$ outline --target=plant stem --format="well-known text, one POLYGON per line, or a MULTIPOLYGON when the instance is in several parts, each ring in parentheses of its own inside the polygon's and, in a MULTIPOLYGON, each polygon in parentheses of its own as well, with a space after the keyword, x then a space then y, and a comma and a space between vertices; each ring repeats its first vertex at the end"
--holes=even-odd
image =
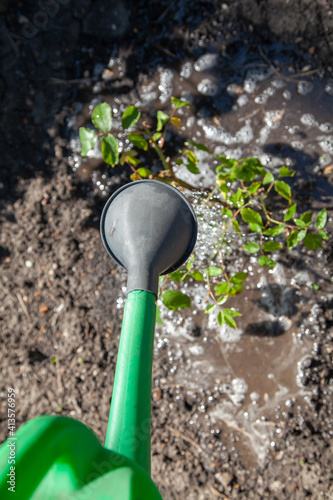
POLYGON ((142 180, 142 178, 138 173, 134 166, 126 159, 125 162, 126 160, 126 162, 135 174, 142 180))
POLYGON ((152 143, 165 169, 170 172, 169 166, 167 162, 164 154, 161 149, 158 145, 156 141, 153 140, 153 137, 149 129, 146 124, 143 124, 143 129, 144 127, 145 132, 149 139, 152 143))
POLYGON ((174 173, 172 167, 170 159, 167 159, 164 154, 160 147, 158 146, 157 142, 153 140, 153 137, 148 127, 144 123, 143 126, 146 134, 153 145, 165 169, 170 174, 170 179, 162 179, 158 177, 159 180, 169 183, 174 182, 183 187, 189 190, 193 191, 200 190, 200 189, 188 183, 177 178, 174 173))

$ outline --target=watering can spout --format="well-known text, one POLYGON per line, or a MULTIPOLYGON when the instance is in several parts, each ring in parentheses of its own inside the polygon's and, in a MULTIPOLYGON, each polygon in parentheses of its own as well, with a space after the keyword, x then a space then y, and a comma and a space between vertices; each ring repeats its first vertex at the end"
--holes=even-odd
POLYGON ((159 181, 145 180, 129 184, 118 190, 109 199, 104 209, 101 220, 101 231, 103 242, 109 254, 114 260, 128 271, 128 280, 127 293, 137 289, 150 292, 157 296, 159 275, 170 273, 176 269, 187 260, 194 246, 196 240, 197 228, 195 214, 188 200, 176 189, 168 184, 159 181))
POLYGON ((184 263, 191 254, 196 240, 197 226, 194 212, 188 200, 176 189, 168 184, 159 181, 145 180, 126 185, 111 196, 104 209, 101 220, 101 233, 103 242, 110 256, 119 264, 128 271, 127 294, 120 340, 105 447, 121 454, 141 465, 150 475, 150 432, 152 367, 156 308, 155 302, 158 292, 158 281, 161 274, 171 273, 184 263))
POLYGON ((148 291, 152 293, 157 297, 158 291, 159 272, 153 266, 148 263, 139 263, 133 262, 128 269, 127 290, 127 294, 132 291, 137 290, 148 291))

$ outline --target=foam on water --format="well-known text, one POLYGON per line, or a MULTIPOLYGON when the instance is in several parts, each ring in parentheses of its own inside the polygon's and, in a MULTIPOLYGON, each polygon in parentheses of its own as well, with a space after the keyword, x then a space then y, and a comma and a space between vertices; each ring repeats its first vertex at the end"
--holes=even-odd
POLYGON ((183 65, 181 69, 180 74, 181 77, 186 79, 190 78, 191 75, 193 70, 193 66, 191 62, 189 61, 184 64, 183 65))
POLYGON ((160 84, 158 88, 160 92, 160 96, 159 98, 161 102, 162 103, 166 103, 171 98, 173 91, 172 80, 173 82, 173 74, 172 70, 168 69, 165 69, 161 71, 160 76, 160 84))
POLYGON ((331 80, 327 82, 324 89, 325 91, 328 95, 333 96, 333 80, 331 80))
POLYGON ((253 68, 249 70, 248 71, 245 78, 243 85, 244 91, 250 94, 254 93, 258 84, 263 81, 269 78, 274 72, 273 68, 269 67, 268 69, 263 70, 259 68, 253 68))
POLYGON ((206 138, 211 141, 218 142, 222 143, 226 145, 232 145, 238 143, 249 144, 254 138, 253 134, 253 130, 249 120, 246 121, 245 125, 238 130, 234 136, 222 127, 218 127, 213 125, 207 125, 202 119, 198 120, 198 125, 201 126, 206 138))
POLYGON ((304 114, 303 114, 300 119, 301 123, 309 127, 318 126, 318 122, 317 122, 312 114, 308 113, 304 114))
POLYGON ((145 86, 144 85, 139 93, 139 96, 141 101, 140 105, 142 106, 146 106, 150 104, 155 101, 158 97, 157 85, 156 82, 151 82, 149 85, 145 86))
POLYGON ((313 89, 313 84, 310 82, 304 81, 300 81, 302 82, 298 82, 297 87, 297 93, 300 95, 305 96, 311 93, 313 89))
POLYGON ((199 72, 207 71, 208 70, 213 69, 216 65, 218 61, 218 54, 208 53, 202 56, 196 61, 194 65, 194 69, 199 72))
POLYGON ((319 138, 319 144, 321 148, 324 152, 329 154, 333 154, 333 135, 329 136, 323 136, 319 138))
POLYGON ((206 78, 202 80, 202 81, 198 83, 197 88, 200 94, 207 96, 215 96, 218 92, 218 85, 213 81, 207 78, 206 78))

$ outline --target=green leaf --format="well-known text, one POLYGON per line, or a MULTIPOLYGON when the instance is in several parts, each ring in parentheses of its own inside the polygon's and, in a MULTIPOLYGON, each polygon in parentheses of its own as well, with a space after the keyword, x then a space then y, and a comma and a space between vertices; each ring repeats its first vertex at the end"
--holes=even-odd
POLYGON ((304 228, 308 225, 303 221, 300 219, 294 219, 295 224, 299 227, 304 228))
POLYGON ((98 137, 97 133, 93 130, 82 127, 80 127, 79 131, 79 135, 81 143, 82 150, 81 152, 82 156, 86 156, 90 150, 94 149, 97 143, 98 137))
POLYGON ((257 174, 255 170, 252 170, 249 166, 245 164, 239 165, 237 163, 237 166, 232 168, 231 171, 236 177, 236 178, 244 181, 249 182, 253 180, 257 174))
POLYGON ((221 268, 214 266, 210 266, 207 271, 209 276, 218 276, 222 274, 223 272, 221 268))
POLYGON ((185 144, 185 146, 191 145, 202 151, 209 153, 211 153, 211 151, 204 145, 200 143, 198 143, 194 141, 187 141, 185 144))
POLYGON ((316 291, 320 289, 320 286, 318 284, 314 283, 312 284, 312 288, 316 291))
POLYGON ((198 163, 198 159, 194 153, 190 150, 187 151, 187 156, 190 162, 196 164, 198 163))
POLYGON ((294 231, 292 232, 291 232, 287 240, 287 248, 290 249, 291 249, 297 246, 298 242, 297 235, 298 235, 298 231, 294 231))
POLYGON ((138 147, 138 148, 143 150, 146 151, 148 150, 148 143, 144 138, 143 136, 139 134, 129 133, 128 135, 128 139, 132 142, 134 146, 138 147))
POLYGON ((217 317, 217 320, 221 327, 224 323, 225 321, 225 319, 224 315, 222 311, 220 311, 217 317))
POLYGON ((96 128, 103 132, 108 132, 111 130, 112 122, 112 114, 111 107, 106 103, 101 103, 95 108, 92 114, 92 122, 96 128))
POLYGON ((237 273, 233 276, 231 277, 230 282, 234 284, 242 284, 245 280, 247 276, 247 273, 243 272, 238 272, 240 273, 237 273))
POLYGON ((231 217, 233 216, 233 214, 232 210, 231 210, 228 208, 224 207, 222 210, 222 216, 231 217))
POLYGON ((116 139, 113 135, 110 134, 102 138, 101 149, 102 155, 105 162, 110 165, 113 166, 118 163, 119 157, 118 147, 118 143, 116 139))
POLYGON ((227 282, 223 282, 213 288, 215 289, 214 290, 217 295, 227 294, 230 288, 230 284, 227 282))
POLYGON ((273 241, 268 241, 263 244, 262 247, 265 252, 273 252, 281 249, 282 247, 282 245, 277 242, 273 241))
POLYGON ((280 225, 272 228, 267 229, 264 233, 265 236, 272 236, 274 237, 278 235, 282 234, 285 228, 285 225, 283 224, 280 225))
POLYGON ((137 168, 137 172, 140 176, 140 177, 144 178, 148 178, 148 177, 153 174, 152 173, 149 169, 142 167, 138 169, 137 168))
POLYGON ((271 269, 272 269, 276 266, 276 262, 272 260, 269 256, 263 255, 261 255, 258 260, 258 261, 261 266, 265 266, 271 269))
POLYGON ((273 173, 267 172, 264 177, 263 182, 264 185, 270 183, 272 183, 274 180, 274 176, 271 174, 273 173))
POLYGON ((291 190, 289 185, 283 181, 276 181, 274 185, 275 191, 283 197, 289 201, 291 198, 291 190))
POLYGON ((244 204, 243 193, 241 189, 238 189, 236 193, 231 196, 230 197, 230 201, 238 208, 242 206, 244 204))
POLYGON ((316 224, 316 228, 321 230, 322 229, 325 227, 327 220, 327 212, 325 208, 323 208, 319 213, 316 219, 315 226, 316 224))
POLYGON ((238 317, 243 315, 237 311, 236 311, 232 309, 224 309, 223 311, 225 315, 227 315, 233 317, 238 317))
POLYGON ((307 233, 307 230, 303 230, 297 230, 292 232, 288 238, 287 243, 288 250, 289 249, 291 249, 295 247, 298 243, 304 239, 307 233))
POLYGON ((307 227, 310 224, 312 219, 313 211, 311 211, 303 214, 300 218, 300 220, 304 222, 306 225, 307 227))
POLYGON ((319 230, 318 233, 322 238, 322 239, 326 240, 330 239, 329 238, 327 234, 326 231, 322 230, 319 230))
POLYGON ((176 310, 184 308, 191 307, 191 300, 189 296, 181 292, 172 290, 166 290, 162 295, 162 300, 164 304, 168 309, 172 310, 176 310))
MULTIPOLYGON (((133 156, 130 156, 124 155, 126 161, 135 166, 138 166, 141 162, 141 160, 140 159, 133 156)), ((120 163, 121 163, 123 155, 122 155, 120 159, 120 163)))
POLYGON ((193 174, 200 174, 200 170, 198 168, 195 164, 196 163, 188 162, 190 163, 186 164, 187 169, 193 174))
POLYGON ((163 322, 161 316, 161 312, 157 305, 156 307, 156 323, 160 325, 163 325, 163 322))
POLYGON ((256 233, 260 233, 262 232, 262 228, 259 224, 255 223, 249 223, 249 226, 252 231, 256 233))
POLYGON ((219 188, 221 192, 226 194, 230 192, 230 189, 227 184, 223 181, 220 185, 219 188))
POLYGON ((135 125, 139 119, 141 115, 140 111, 134 106, 129 106, 125 111, 122 116, 122 126, 124 130, 129 128, 135 125))
POLYGON ((291 205, 284 216, 284 221, 289 221, 294 215, 296 211, 297 206, 296 202, 295 204, 291 205))
POLYGON ((303 240, 305 237, 307 233, 307 229, 301 229, 303 230, 299 230, 298 233, 297 238, 299 242, 303 240))
POLYGON ((247 207, 246 207, 241 210, 241 216, 244 221, 245 222, 249 224, 252 223, 252 224, 256 224, 261 227, 262 229, 263 225, 262 219, 259 213, 247 207))
POLYGON ((194 254, 192 254, 188 260, 186 264, 186 269, 189 270, 193 267, 194 258, 195 258, 194 254))
POLYGON ((235 296, 242 292, 244 287, 241 285, 235 285, 229 290, 228 295, 231 296, 235 296))
POLYGON ((207 307, 204 312, 207 314, 208 314, 214 311, 215 307, 216 309, 216 304, 211 305, 207 306, 207 307))
POLYGON ((162 137, 162 133, 158 132, 157 132, 153 134, 152 139, 155 143, 156 142, 162 137))
POLYGON ((226 314, 224 316, 225 322, 229 327, 233 328, 237 328, 236 322, 233 319, 233 318, 226 314))
POLYGON ((169 119, 169 115, 160 110, 158 111, 157 112, 157 132, 160 132, 165 124, 169 119))
POLYGON ((228 299, 228 295, 221 295, 217 300, 217 304, 221 305, 221 304, 225 303, 228 299))
POLYGON ((233 221, 232 219, 232 224, 234 228, 234 230, 238 233, 240 233, 240 230, 238 221, 235 218, 233 221))
POLYGON ((261 182, 255 182, 253 183, 249 186, 248 191, 250 194, 254 194, 261 186, 261 182))
POLYGON ((180 99, 175 97, 171 97, 171 100, 174 107, 179 108, 183 107, 185 106, 189 108, 190 107, 190 103, 188 101, 184 101, 180 99))
MULTIPOLYGON (((176 282, 187 281, 186 278, 184 281, 183 279, 186 274, 187 274, 187 270, 183 269, 179 269, 169 274, 170 279, 176 282)), ((191 278, 190 277, 188 274, 187 279, 191 278)))
POLYGON ((196 280, 197 281, 204 281, 204 278, 202 273, 198 271, 195 271, 191 273, 192 278, 196 280))
POLYGON ((287 167, 286 166, 282 166, 280 169, 279 174, 280 177, 293 177, 295 174, 295 170, 291 170, 287 167))
POLYGON ((260 250, 260 246, 258 243, 254 242, 248 242, 244 244, 242 248, 247 252, 250 253, 255 253, 259 251, 260 250))
MULTIPOLYGON (((243 165, 255 172, 255 173, 259 175, 263 175, 265 172, 261 163, 259 159, 255 157, 251 157, 244 160, 243 161, 243 165)), ((239 160, 239 162, 241 161, 243 160, 239 160)))
POLYGON ((318 248, 322 248, 322 240, 321 235, 310 232, 308 232, 305 237, 303 243, 304 241, 304 245, 310 250, 314 250, 318 248))

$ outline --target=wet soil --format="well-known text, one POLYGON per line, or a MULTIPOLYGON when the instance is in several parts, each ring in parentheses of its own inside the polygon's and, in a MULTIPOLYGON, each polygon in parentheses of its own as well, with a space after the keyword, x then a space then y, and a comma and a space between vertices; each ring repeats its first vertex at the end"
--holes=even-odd
MULTIPOLYGON (((149 117, 158 106, 167 109, 170 94, 183 95, 191 100, 191 113, 183 118, 194 137, 229 155, 258 155, 274 169, 283 162, 298 170, 293 187, 303 208, 332 208, 332 118, 333 8, 329 1, 207 2, 111 2, 83 0, 75 2, 45 2, 37 8, 35 2, 0 1, 1 43, 1 168, 0 315, 1 343, 0 440, 7 438, 6 389, 11 386, 17 390, 17 426, 40 414, 67 414, 88 424, 103 442, 106 429, 127 279, 106 254, 100 240, 98 227, 101 210, 107 196, 130 179, 126 169, 107 170, 97 156, 82 163, 77 149, 77 128, 88 120, 90 105, 106 99, 118 110, 135 103, 149 117)), ((301 249, 281 257, 275 273, 264 273, 238 251, 239 243, 230 235, 232 253, 225 261, 231 270, 247 270, 251 276, 244 300, 232 304, 244 313, 236 331, 221 329, 203 313, 205 294, 189 282, 194 305, 194 313, 162 313, 164 325, 157 328, 153 380, 152 476, 165 499, 264 498, 328 499, 333 496, 332 483, 332 239, 314 256, 301 249), (321 286, 316 293, 311 286, 314 282, 321 286)), ((204 213, 202 217, 199 250, 212 232, 204 213)), ((210 186, 213 167, 201 160, 204 174, 197 182, 210 186)))

